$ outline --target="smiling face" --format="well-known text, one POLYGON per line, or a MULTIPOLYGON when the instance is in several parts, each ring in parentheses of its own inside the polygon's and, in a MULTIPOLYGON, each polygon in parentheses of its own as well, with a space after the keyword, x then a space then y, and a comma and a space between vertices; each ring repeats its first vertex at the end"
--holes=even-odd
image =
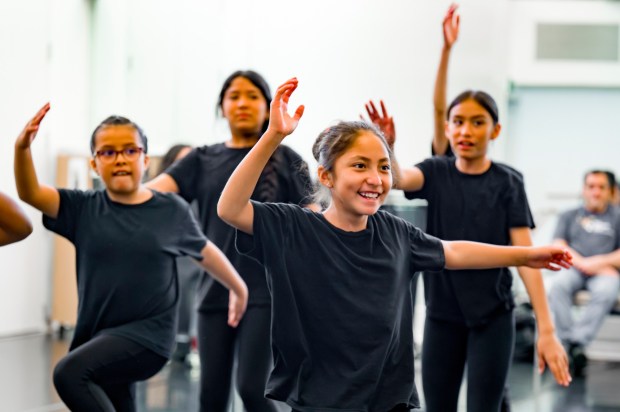
POLYGON ((325 214, 334 216, 338 222, 346 222, 346 227, 357 227, 363 229, 366 225, 368 215, 376 213, 385 200, 392 186, 392 176, 388 151, 381 139, 371 131, 361 130, 350 145, 335 161, 332 172, 319 166, 319 178, 322 184, 330 189, 332 198, 331 203, 325 214))
POLYGON ((132 125, 108 125, 102 127, 96 132, 94 143, 94 155, 91 161, 91 166, 101 178, 105 185, 108 192, 114 196, 125 197, 134 195, 139 189, 144 172, 149 162, 148 156, 143 153, 144 148, 138 131, 132 125), (112 152, 122 152, 112 154, 112 152))
POLYGON ((260 135, 264 123, 268 117, 268 108, 267 101, 259 88, 254 85, 249 79, 240 76, 235 78, 225 92, 222 100, 221 107, 223 115, 228 121, 233 136, 245 136, 260 135))
POLYGON ((453 150, 456 156, 468 160, 474 160, 485 157, 488 149, 488 143, 498 137, 501 128, 499 124, 494 124, 492 117, 486 109, 473 99, 466 99, 453 107, 450 111, 448 120, 446 123, 446 135, 450 141, 453 150))

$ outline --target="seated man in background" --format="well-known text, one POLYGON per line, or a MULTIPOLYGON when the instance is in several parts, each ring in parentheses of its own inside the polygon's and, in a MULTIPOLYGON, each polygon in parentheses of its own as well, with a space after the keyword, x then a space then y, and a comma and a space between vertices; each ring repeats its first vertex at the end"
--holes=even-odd
POLYGON ((620 289, 620 276, 616 268, 620 262, 620 210, 611 204, 616 184, 614 174, 608 171, 594 170, 587 173, 584 178, 583 197, 584 202, 582 206, 564 213, 560 216, 554 236, 555 243, 567 246, 573 255, 574 267, 563 272, 555 278, 549 291, 549 301, 555 320, 558 337, 565 343, 572 366, 574 377, 582 374, 587 362, 584 349, 594 338, 606 316, 614 306, 620 289), (590 292, 590 300, 582 310, 578 319, 573 321, 571 310, 574 296, 582 288, 590 292))

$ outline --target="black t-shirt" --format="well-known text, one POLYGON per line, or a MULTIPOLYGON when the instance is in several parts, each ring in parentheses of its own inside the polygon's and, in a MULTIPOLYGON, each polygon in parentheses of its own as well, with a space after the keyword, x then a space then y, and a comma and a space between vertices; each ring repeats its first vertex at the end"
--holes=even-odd
MULTIPOLYGON (((249 290, 249 305, 267 306, 271 303, 262 266, 258 262, 241 255, 235 250, 234 241, 235 231, 232 227, 220 219, 217 213, 217 205, 222 191, 230 176, 251 148, 229 148, 223 143, 196 148, 166 171, 177 183, 180 195, 189 202, 197 200, 200 220, 204 234, 222 250, 245 281, 249 290)), ((311 183, 307 165, 298 154, 287 146, 280 145, 262 174, 252 198, 257 200, 290 203, 305 205, 311 203, 308 197, 311 187, 311 183)), ((228 291, 210 277, 203 277, 203 282, 199 289, 199 311, 217 310, 228 310, 228 291)))
POLYGON ((401 403, 417 408, 419 403, 414 381, 412 314, 410 284, 415 271, 438 270, 445 265, 442 243, 437 239, 427 235, 409 223, 384 211, 369 216, 367 228, 359 232, 345 232, 333 226, 320 214, 292 205, 254 203, 253 237, 237 231, 237 246, 240 251, 263 262, 272 295, 272 346, 274 365, 266 390, 266 397, 286 402, 297 411, 386 411, 401 403))
MULTIPOLYGON (((465 174, 458 171, 455 158, 442 156, 430 158, 417 165, 424 175, 424 186, 420 191, 404 193, 408 199, 419 198, 428 200, 426 232, 443 240, 466 240, 501 245, 510 245, 510 229, 518 227, 535 227, 526 196, 522 175, 514 169, 494 161, 487 171, 478 175, 465 174)), ((472 325, 483 323, 499 312, 511 310, 514 306, 511 290, 512 276, 508 268, 452 271, 443 269, 439 274, 424 274, 427 316, 445 320, 463 322, 472 325)))
POLYGON ((105 191, 85 191, 60 189, 60 207, 56 220, 44 215, 43 223, 46 228, 66 238, 76 246, 78 300, 78 312, 76 328, 70 350, 74 349, 99 334, 117 335, 130 339, 165 357, 169 357, 174 342, 176 326, 176 305, 178 298, 178 283, 175 257, 186 255, 202 260, 201 252, 207 241, 190 211, 189 205, 176 195, 153 192, 153 197, 142 204, 128 205, 111 201, 105 191))

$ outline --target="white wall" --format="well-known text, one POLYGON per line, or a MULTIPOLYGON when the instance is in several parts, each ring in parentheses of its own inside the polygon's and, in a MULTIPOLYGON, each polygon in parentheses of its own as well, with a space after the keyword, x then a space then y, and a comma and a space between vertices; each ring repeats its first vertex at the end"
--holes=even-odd
MULTIPOLYGON (((16 197, 12 165, 14 140, 25 124, 46 101, 51 101, 53 107, 32 148, 40 180, 51 184, 54 180, 54 155, 59 150, 72 150, 83 134, 86 126, 85 110, 88 106, 88 10, 84 1, 76 0, 51 1, 39 0, 26 0, 17 2, 0 1, 0 49, 2 56, 0 88, 3 92, 0 101, 0 129, 4 146, 0 152, 0 190, 16 197)), ((45 328, 45 317, 49 307, 51 267, 51 235, 41 227, 41 214, 24 205, 34 224, 34 233, 23 242, 0 248, 2 267, 0 294, 0 336, 41 329, 45 328)))

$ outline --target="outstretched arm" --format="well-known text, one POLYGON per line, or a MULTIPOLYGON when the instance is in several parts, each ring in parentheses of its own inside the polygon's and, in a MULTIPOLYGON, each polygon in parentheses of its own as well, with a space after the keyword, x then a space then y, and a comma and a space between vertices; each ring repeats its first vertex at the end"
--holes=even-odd
POLYGON ((207 242, 201 253, 204 258, 199 262, 202 267, 206 271, 218 281, 230 290, 228 320, 228 324, 234 328, 238 325, 246 309, 248 300, 248 289, 245 283, 227 258, 216 245, 211 242, 207 242))
POLYGON ((15 201, 5 194, 0 192, 0 246, 7 245, 24 239, 32 233, 32 225, 29 219, 15 201))
POLYGON ((59 193, 56 188, 39 183, 32 158, 31 149, 31 145, 36 136, 42 120, 51 107, 47 102, 27 124, 16 140, 15 146, 14 171, 17 190, 20 199, 39 210, 51 218, 56 218, 58 214, 60 199, 59 193))
POLYGON ((285 137, 294 131, 304 111, 304 106, 299 106, 292 117, 288 113, 288 103, 291 95, 298 85, 298 81, 295 77, 287 81, 278 88, 271 103, 268 129, 237 167, 229 179, 220 197, 217 210, 220 218, 236 228, 248 234, 253 234, 253 227, 254 213, 250 198, 255 188, 261 173, 271 156, 285 137))
MULTIPOLYGON (((550 369, 556 380, 560 385, 567 386, 571 379, 568 368, 568 359, 565 351, 555 334, 555 330, 548 304, 542 277, 540 270, 527 267, 519 266, 518 272, 525 286, 535 313, 538 332, 537 349, 539 372, 543 372, 546 364, 550 369)), ((519 227, 510 229, 511 244, 517 246, 532 246, 530 229, 526 227, 519 227)))
POLYGON ((459 32, 460 19, 456 11, 458 7, 456 4, 452 4, 447 11, 442 23, 444 42, 441 53, 440 61, 437 72, 434 89, 434 132, 432 144, 434 154, 438 155, 442 155, 447 152, 449 144, 445 134, 445 125, 447 113, 447 76, 449 59, 452 47, 458 38, 459 32))
POLYGON ((454 270, 469 269, 484 269, 515 266, 526 266, 539 269, 544 268, 557 271, 571 266, 571 254, 562 247, 555 246, 533 247, 503 246, 467 241, 442 241, 446 262, 446 269, 454 270))

